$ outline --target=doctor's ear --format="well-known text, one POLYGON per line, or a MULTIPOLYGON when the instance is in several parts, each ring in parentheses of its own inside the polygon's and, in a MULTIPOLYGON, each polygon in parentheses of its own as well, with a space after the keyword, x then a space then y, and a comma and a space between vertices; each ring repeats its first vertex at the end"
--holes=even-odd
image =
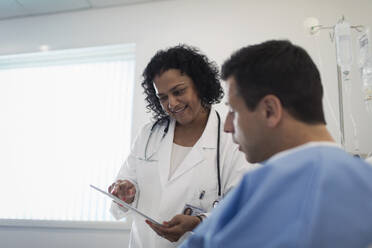
POLYGON ((263 97, 260 101, 258 105, 258 107, 265 123, 266 123, 267 127, 276 127, 281 120, 282 119, 283 111, 283 107, 278 97, 270 94, 263 97))

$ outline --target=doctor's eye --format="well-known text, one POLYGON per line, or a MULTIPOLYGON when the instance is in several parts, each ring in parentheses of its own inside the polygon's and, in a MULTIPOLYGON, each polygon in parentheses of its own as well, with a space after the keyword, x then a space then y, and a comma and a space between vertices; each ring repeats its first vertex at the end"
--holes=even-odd
POLYGON ((157 98, 160 100, 158 101, 162 102, 166 101, 168 98, 167 96, 161 96, 157 98))
POLYGON ((173 92, 174 97, 175 96, 179 96, 185 93, 186 89, 187 88, 181 88, 183 89, 178 89, 173 92))

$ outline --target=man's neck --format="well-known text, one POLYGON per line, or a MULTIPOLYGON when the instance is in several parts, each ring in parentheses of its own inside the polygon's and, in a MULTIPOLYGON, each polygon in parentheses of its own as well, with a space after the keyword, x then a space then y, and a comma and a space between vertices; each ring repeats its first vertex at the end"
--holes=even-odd
POLYGON ((282 151, 294 148, 310 142, 335 142, 324 124, 308 124, 296 121, 292 123, 283 128, 281 134, 282 134, 276 142, 276 148, 271 156, 282 151))

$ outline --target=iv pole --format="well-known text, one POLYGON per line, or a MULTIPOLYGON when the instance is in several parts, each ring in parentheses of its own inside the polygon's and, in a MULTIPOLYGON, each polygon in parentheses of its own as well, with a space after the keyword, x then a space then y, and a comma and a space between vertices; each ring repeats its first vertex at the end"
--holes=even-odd
MULTIPOLYGON (((338 90, 339 112, 340 132, 340 140, 342 148, 345 149, 345 139, 344 120, 344 116, 343 97, 343 93, 342 74, 341 67, 336 62, 337 66, 337 70, 338 90)), ((315 35, 317 33, 322 30, 331 30, 329 34, 330 34, 330 38, 332 42, 334 41, 335 25, 333 26, 313 25, 314 26, 310 26, 310 33, 311 35, 315 35)), ((363 27, 362 25, 358 25, 356 26, 350 26, 351 29, 356 29, 359 33, 363 27)), ((343 22, 345 19, 343 15, 342 18, 337 22, 339 23, 343 22)), ((337 53, 336 42, 335 44, 336 51, 337 53)))

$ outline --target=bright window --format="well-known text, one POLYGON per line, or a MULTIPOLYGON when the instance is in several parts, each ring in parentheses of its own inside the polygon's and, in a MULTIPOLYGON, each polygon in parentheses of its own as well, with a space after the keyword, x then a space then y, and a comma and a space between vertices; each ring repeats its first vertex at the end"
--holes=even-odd
POLYGON ((105 47, 77 49, 0 57, 0 193, 1 198, 0 219, 76 220, 85 220, 96 221, 113 219, 108 211, 111 201, 101 194, 91 189, 89 183, 105 189, 115 177, 122 163, 129 152, 132 108, 132 98, 134 78, 134 45, 117 45, 105 47))

